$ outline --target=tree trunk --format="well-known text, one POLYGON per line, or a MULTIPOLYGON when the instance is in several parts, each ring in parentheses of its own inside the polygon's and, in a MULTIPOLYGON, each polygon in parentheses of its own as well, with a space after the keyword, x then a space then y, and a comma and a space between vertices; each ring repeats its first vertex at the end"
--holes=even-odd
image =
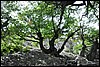
POLYGON ((64 57, 60 55, 60 54, 64 48, 64 46, 70 37, 72 37, 76 31, 77 33, 77 31, 81 29, 77 29, 77 30, 68 36, 68 37, 64 42, 61 48, 62 49, 60 49, 57 51, 58 50, 54 47, 54 43, 55 41, 58 37, 58 30, 55 31, 55 34, 53 38, 49 41, 49 45, 50 45, 49 49, 44 48, 43 43, 43 39, 42 35, 40 31, 38 31, 37 35, 39 39, 39 41, 40 47, 43 52, 47 54, 51 54, 57 57, 64 57))
POLYGON ((45 53, 48 54, 52 52, 49 47, 49 49, 44 48, 43 43, 43 38, 41 38, 39 43, 40 45, 41 50, 45 53))
POLYGON ((49 49, 44 48, 43 43, 43 38, 41 34, 41 32, 38 32, 37 34, 39 38, 39 41, 41 42, 39 42, 41 50, 45 53, 47 54, 51 54, 57 57, 61 57, 60 56, 57 51, 57 50, 54 46, 55 39, 58 38, 54 36, 49 42, 50 47, 49 48, 49 49))
POLYGON ((50 45, 49 49, 44 48, 43 43, 43 38, 41 33, 40 30, 37 34, 37 35, 39 39, 39 44, 41 49, 44 53, 53 55, 57 57, 62 57, 63 59, 63 56, 59 55, 58 51, 57 50, 54 46, 54 43, 55 41, 58 37, 59 36, 55 34, 53 38, 49 41, 49 45, 50 45))
POLYGON ((87 56, 87 59, 91 61, 94 61, 97 51, 98 46, 98 42, 97 37, 93 42, 93 46, 92 44, 90 52, 87 56))
POLYGON ((82 29, 81 35, 82 43, 82 47, 83 45, 81 52, 80 51, 80 56, 85 57, 85 54, 86 46, 84 42, 85 40, 84 39, 83 28, 82 29))
POLYGON ((43 39, 42 35, 40 31, 38 31, 37 35, 39 39, 39 44, 41 49, 44 53, 49 54, 53 51, 50 50, 50 47, 49 49, 45 49, 43 45, 43 39))
POLYGON ((80 51, 80 56, 85 57, 85 53, 86 47, 83 46, 81 52, 80 51))

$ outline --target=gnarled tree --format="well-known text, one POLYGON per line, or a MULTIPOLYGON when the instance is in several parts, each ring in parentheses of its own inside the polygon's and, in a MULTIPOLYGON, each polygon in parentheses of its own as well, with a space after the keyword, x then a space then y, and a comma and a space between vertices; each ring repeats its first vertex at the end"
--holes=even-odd
MULTIPOLYGON (((31 6, 26 6, 20 9, 17 14, 18 14, 16 19, 12 19, 11 25, 8 28, 10 29, 8 30, 14 32, 11 34, 16 34, 14 35, 19 36, 19 39, 22 40, 30 41, 39 43, 39 45, 42 51, 47 54, 52 54, 56 56, 60 56, 59 54, 61 53, 64 48, 65 45, 72 36, 73 38, 73 36, 76 32, 80 30, 81 27, 78 24, 77 18, 76 20, 75 17, 71 16, 70 17, 70 13, 73 13, 73 11, 76 11, 80 6, 84 6, 85 5, 87 9, 86 16, 89 12, 88 13, 88 8, 92 5, 90 1, 81 1, 84 3, 77 4, 73 4, 77 1, 40 1, 36 2, 29 2, 29 5, 31 6), (64 31, 66 35, 65 40, 62 45, 60 49, 55 48, 55 41, 61 37, 63 34, 64 36, 64 31), (47 38, 49 38, 49 45, 50 47, 48 49, 44 48, 43 44, 43 40, 47 38), (74 9, 70 7, 74 7, 72 6, 78 7, 76 10, 76 8, 74 9), (31 38, 32 39, 27 39, 27 37, 31 38), (85 3, 88 2, 87 4, 85 3)), ((9 10, 11 9, 10 7, 9 10)))

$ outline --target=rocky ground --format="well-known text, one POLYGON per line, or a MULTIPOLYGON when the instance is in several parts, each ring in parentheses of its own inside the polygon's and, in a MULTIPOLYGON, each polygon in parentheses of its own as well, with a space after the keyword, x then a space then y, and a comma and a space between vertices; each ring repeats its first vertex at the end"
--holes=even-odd
POLYGON ((69 60, 69 62, 67 57, 63 58, 55 57, 51 55, 43 53, 40 49, 33 49, 31 50, 30 51, 26 53, 22 53, 20 52, 12 54, 8 54, 7 56, 1 56, 1 66, 63 66, 74 65, 78 65, 76 63, 73 59, 76 59, 74 58, 71 60, 73 61, 69 60))

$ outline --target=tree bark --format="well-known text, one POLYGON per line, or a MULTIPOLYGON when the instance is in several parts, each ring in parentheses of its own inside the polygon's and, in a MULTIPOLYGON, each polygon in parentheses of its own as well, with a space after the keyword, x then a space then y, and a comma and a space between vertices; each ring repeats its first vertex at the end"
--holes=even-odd
POLYGON ((63 56, 59 55, 58 51, 57 50, 54 46, 54 43, 55 41, 58 37, 58 35, 55 35, 58 33, 55 34, 53 38, 49 41, 49 45, 50 45, 49 49, 44 48, 43 43, 43 38, 41 33, 40 30, 37 34, 38 38, 39 38, 39 42, 40 46, 41 49, 44 53, 53 55, 57 57, 62 57, 63 59, 63 56))
POLYGON ((98 46, 98 42, 97 37, 93 42, 93 46, 92 44, 90 52, 87 56, 87 59, 91 61, 94 61, 96 54, 98 46))
POLYGON ((39 39, 39 44, 41 49, 44 53, 49 54, 53 51, 50 50, 50 47, 49 49, 45 49, 43 45, 43 39, 42 35, 40 31, 38 31, 37 35, 39 39))
POLYGON ((41 33, 40 30, 37 34, 39 38, 39 41, 40 47, 43 52, 47 54, 57 55, 57 50, 54 46, 54 42, 56 38, 55 36, 49 41, 49 45, 50 45, 49 49, 44 48, 43 43, 43 38, 41 33))
POLYGON ((84 42, 85 40, 84 39, 83 28, 82 29, 81 35, 82 43, 82 47, 83 45, 81 52, 80 51, 80 56, 85 57, 85 52, 86 46, 84 42))

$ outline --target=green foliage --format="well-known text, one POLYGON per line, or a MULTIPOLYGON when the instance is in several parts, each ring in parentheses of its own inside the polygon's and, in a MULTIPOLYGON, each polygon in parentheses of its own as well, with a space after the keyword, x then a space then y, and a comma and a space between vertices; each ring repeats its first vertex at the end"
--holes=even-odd
POLYGON ((28 47, 23 47, 23 50, 22 51, 26 53, 30 51, 28 50, 32 47, 26 46, 28 47))
POLYGON ((39 47, 38 43, 34 43, 36 42, 32 43, 34 47, 39 47))
POLYGON ((79 54, 80 51, 82 47, 82 44, 78 44, 74 46, 73 49, 73 53, 78 54, 79 54))
POLYGON ((17 52, 22 51, 22 46, 20 45, 18 45, 11 43, 9 45, 7 44, 3 44, 2 42, 1 48, 2 46, 1 51, 1 55, 5 55, 10 53, 14 53, 17 52))

